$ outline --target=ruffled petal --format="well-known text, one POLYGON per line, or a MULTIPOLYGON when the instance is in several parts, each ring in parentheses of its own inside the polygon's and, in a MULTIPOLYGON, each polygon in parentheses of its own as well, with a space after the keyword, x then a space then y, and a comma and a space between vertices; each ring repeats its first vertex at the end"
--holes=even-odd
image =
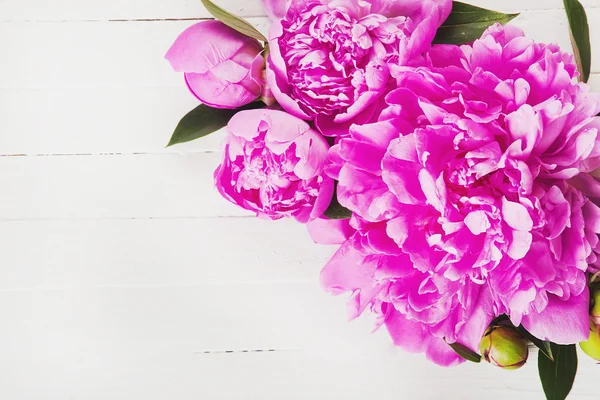
POLYGON ((589 337, 589 306, 590 300, 588 287, 578 295, 571 296, 568 300, 564 300, 552 295, 548 296, 548 305, 541 313, 533 313, 523 316, 522 324, 531 334, 540 339, 544 340, 548 340, 554 343, 567 345, 586 341, 589 337))

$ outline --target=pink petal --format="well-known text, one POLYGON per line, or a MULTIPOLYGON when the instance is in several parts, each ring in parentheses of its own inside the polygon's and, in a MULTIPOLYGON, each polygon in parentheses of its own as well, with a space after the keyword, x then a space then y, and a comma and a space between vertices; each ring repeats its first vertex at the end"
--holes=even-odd
POLYGON ((491 290, 487 285, 480 288, 475 308, 459 333, 457 342, 479 353, 480 349, 479 348, 480 342, 486 330, 491 322, 495 317, 493 307, 493 300, 491 294, 491 290))
POLYGON ((523 144, 521 148, 522 153, 513 155, 518 158, 522 154, 529 155, 540 139, 542 130, 542 119, 541 114, 535 112, 530 105, 523 105, 519 110, 507 116, 506 121, 509 131, 514 141, 521 140, 523 144))
POLYGON ((231 119, 228 124, 228 130, 232 135, 243 138, 249 141, 259 136, 259 127, 266 113, 265 110, 246 110, 236 113, 231 119))
POLYGON ((431 338, 429 332, 427 332, 422 324, 408 319, 398 311, 394 309, 386 319, 385 324, 394 344, 399 347, 408 352, 415 353, 420 353, 425 351, 431 338))
POLYGON ((325 176, 321 185, 321 187, 313 208, 310 215, 310 219, 313 220, 317 218, 320 218, 327 209, 331 203, 335 190, 335 185, 334 180, 326 176, 325 176))
POLYGON ((222 81, 227 81, 233 83, 238 83, 242 81, 248 74, 248 69, 241 65, 231 60, 226 60, 214 67, 211 71, 213 75, 222 81))
POLYGON ((343 123, 348 122, 355 118, 362 113, 381 96, 380 92, 369 91, 364 93, 358 97, 354 103, 343 113, 337 114, 334 119, 334 123, 343 123))
MULTIPOLYGON (((264 114, 263 120, 268 124, 267 142, 276 143, 286 143, 291 142, 310 131, 314 133, 313 139, 325 142, 323 138, 314 131, 311 130, 309 125, 304 121, 294 116, 282 111, 276 110, 251 110, 261 112, 264 114)), ((328 150, 329 146, 325 143, 328 150)))
POLYGON ((211 71, 204 74, 190 73, 185 73, 185 79, 189 89, 202 103, 212 107, 219 108, 236 109, 257 99, 260 94, 260 87, 255 84, 251 84, 254 86, 252 91, 241 85, 228 83, 217 77, 211 71))
POLYGON ((447 342, 440 338, 432 337, 429 342, 426 352, 426 356, 428 360, 434 362, 434 363, 443 367, 451 367, 459 365, 466 361, 456 353, 450 346, 447 342))
POLYGON ((548 340, 558 344, 572 344, 586 341, 589 337, 589 305, 590 301, 589 294, 589 290, 586 285, 584 291, 578 295, 572 295, 568 300, 564 301, 557 297, 552 295, 548 296, 548 306, 540 313, 533 312, 528 315, 523 316, 522 324, 531 334, 540 339, 544 340, 548 340))
POLYGON ((517 260, 522 259, 527 254, 530 249, 532 243, 533 237, 531 233, 526 231, 522 231, 514 230, 512 232, 512 236, 507 253, 512 259, 517 260))
POLYGON ((329 148, 329 145, 323 137, 315 131, 310 130, 297 139, 295 140, 296 148, 296 156, 300 158, 294 169, 294 173, 301 179, 308 180, 321 174, 327 161, 327 156, 329 148))
POLYGON ((280 19, 284 17, 286 13, 290 0, 262 0, 263 6, 266 13, 272 20, 280 19))
POLYGON ((347 160, 353 164, 357 168, 377 175, 381 174, 381 162, 386 151, 364 142, 353 140, 342 139, 339 143, 339 153, 343 159, 347 160))
POLYGON ((257 40, 246 36, 238 32, 219 21, 211 20, 197 23, 186 29, 176 40, 168 51, 165 57, 171 64, 174 70, 178 72, 191 72, 203 74, 225 61, 231 59, 240 49, 249 44, 255 47, 257 53, 261 52, 261 46, 257 40))
POLYGON ((336 219, 318 218, 308 223, 307 226, 308 231, 311 238, 315 243, 323 245, 329 245, 342 244, 354 233, 354 229, 350 225, 350 219, 336 219))
POLYGON ((525 231, 531 231, 533 227, 533 220, 532 220, 528 210, 522 204, 509 201, 504 197, 502 201, 502 212, 503 218, 507 225, 516 230, 525 231))
POLYGON ((354 247, 351 239, 346 241, 321 272, 321 285, 325 290, 334 294, 339 294, 345 292, 354 292, 353 298, 349 304, 349 319, 353 319, 359 316, 382 288, 377 285, 372 278, 377 268, 377 263, 372 260, 365 259, 354 247))
POLYGON ((341 247, 327 264, 321 272, 320 278, 322 287, 329 292, 340 293, 357 290, 365 287, 369 287, 372 283, 374 273, 376 269, 376 265, 372 264, 367 264, 363 265, 364 258, 353 246, 352 240, 347 240, 341 247))
POLYGON ((420 353, 425 352, 427 359, 441 366, 448 367, 460 364, 465 361, 460 357, 454 351, 443 339, 434 337, 428 332, 423 324, 408 319, 396 310, 392 310, 385 321, 386 327, 395 345, 410 353, 420 353))

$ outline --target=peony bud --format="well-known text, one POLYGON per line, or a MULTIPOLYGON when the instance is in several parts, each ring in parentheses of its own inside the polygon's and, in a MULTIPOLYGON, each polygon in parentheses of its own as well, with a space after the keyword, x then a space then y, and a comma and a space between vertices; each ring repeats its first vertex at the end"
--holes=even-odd
POLYGON ((595 324, 591 321, 591 327, 590 338, 585 342, 581 342, 580 345, 581 349, 589 356, 595 360, 600 361, 600 327, 595 324))
POLYGON ((600 326, 600 288, 595 290, 592 294, 592 307, 593 307, 590 314, 591 316, 592 321, 595 325, 600 326))
POLYGON ((219 21, 210 20, 200 22, 186 29, 176 40, 165 56, 176 72, 185 72, 185 79, 190 90, 201 102, 212 107, 221 108, 235 109, 255 101, 263 95, 265 84, 263 75, 265 67, 263 55, 263 46, 255 39, 238 32, 219 21))
POLYGON ((526 362, 528 358, 528 341, 514 328, 510 326, 500 325, 490 327, 482 339, 480 346, 480 350, 483 358, 491 364, 509 370, 514 370, 523 366, 526 362))

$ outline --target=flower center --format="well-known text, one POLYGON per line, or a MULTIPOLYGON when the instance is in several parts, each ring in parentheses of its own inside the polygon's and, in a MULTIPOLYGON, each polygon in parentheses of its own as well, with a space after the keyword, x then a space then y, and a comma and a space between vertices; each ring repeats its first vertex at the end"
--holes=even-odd
POLYGON ((282 21, 283 31, 280 42, 294 96, 308 113, 313 115, 320 114, 330 115, 344 111, 353 104, 358 96, 368 90, 366 71, 368 64, 377 65, 377 61, 390 61, 398 52, 398 37, 403 34, 398 25, 399 21, 392 22, 382 15, 369 15, 358 19, 354 18, 342 9, 333 9, 319 3, 309 3, 302 12, 295 14, 295 18, 288 17, 282 21))
POLYGON ((299 179, 294 173, 294 169, 299 160, 296 154, 296 146, 292 145, 281 154, 277 154, 267 148, 264 144, 264 132, 260 140, 256 141, 255 146, 248 145, 243 158, 243 167, 236 178, 236 187, 238 191, 255 191, 256 195, 255 201, 265 212, 284 213, 289 210, 291 212, 297 209, 298 205, 312 201, 318 194, 318 189, 323 179, 321 176, 308 181, 299 179))

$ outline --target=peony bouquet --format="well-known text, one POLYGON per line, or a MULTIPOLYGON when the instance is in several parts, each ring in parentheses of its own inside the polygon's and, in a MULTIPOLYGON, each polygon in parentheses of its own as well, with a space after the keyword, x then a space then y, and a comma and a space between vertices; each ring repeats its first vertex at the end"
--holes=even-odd
POLYGON ((166 56, 175 71, 184 73, 186 84, 201 104, 181 120, 169 145, 196 139, 227 126, 223 161, 214 174, 217 189, 225 199, 266 219, 291 218, 305 225, 315 243, 338 245, 339 249, 323 270, 320 279, 326 292, 349 294, 348 312, 351 320, 368 311, 376 316, 376 328, 385 327, 393 343, 408 352, 422 353, 432 362, 447 367, 484 360, 504 369, 518 369, 527 361, 530 344, 539 347, 539 374, 548 399, 566 399, 577 370, 577 343, 590 357, 600 360, 600 246, 600 184, 593 174, 600 166, 600 97, 585 84, 590 74, 590 49, 588 27, 584 9, 577 0, 564 0, 572 35, 575 56, 554 45, 534 42, 509 23, 517 14, 505 14, 450 0, 263 0, 272 24, 267 38, 249 24, 206 0, 201 0, 217 20, 201 21, 180 34, 166 56))

